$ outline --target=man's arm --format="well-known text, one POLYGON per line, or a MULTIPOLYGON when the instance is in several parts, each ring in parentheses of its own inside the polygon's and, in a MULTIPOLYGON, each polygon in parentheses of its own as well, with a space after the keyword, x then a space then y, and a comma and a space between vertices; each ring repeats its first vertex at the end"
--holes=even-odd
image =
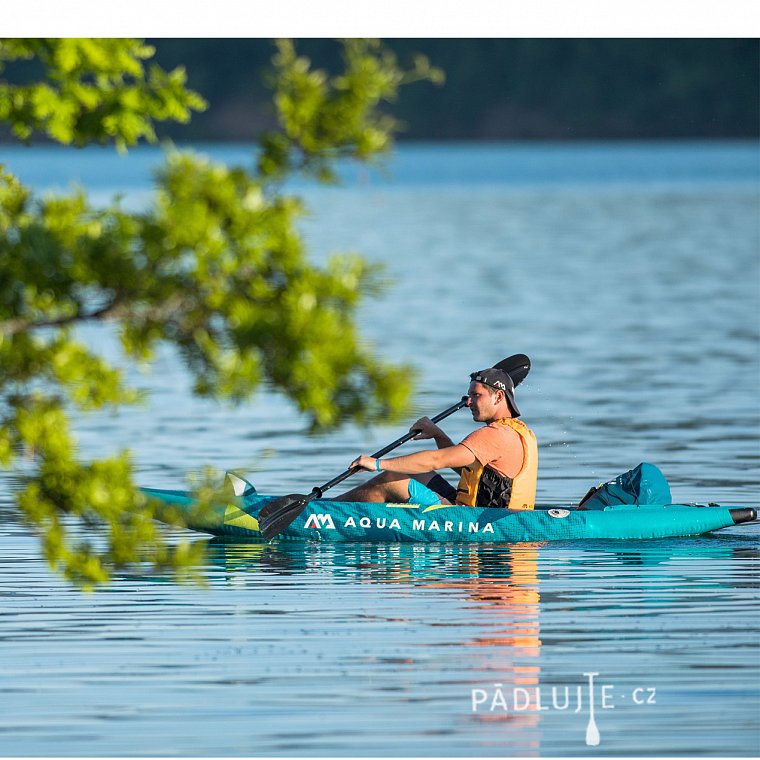
POLYGON ((419 431, 413 440, 434 439, 438 448, 441 449, 455 446, 451 438, 436 424, 432 422, 431 418, 425 416, 416 421, 410 428, 410 432, 419 431))
MULTIPOLYGON (((451 438, 436 424, 432 422, 429 417, 422 417, 410 427, 410 431, 419 431, 413 440, 434 439, 438 448, 443 449, 456 446, 451 438)), ((461 466, 456 466, 451 468, 455 471, 457 475, 461 475, 461 466)))
MULTIPOLYGON (((471 465, 475 460, 474 454, 465 446, 458 444, 436 450, 423 451, 400 457, 382 458, 381 464, 382 470, 386 471, 412 475, 450 467, 456 469, 471 465)), ((366 455, 362 455, 352 462, 351 467, 357 466, 368 471, 376 471, 376 459, 366 455)))

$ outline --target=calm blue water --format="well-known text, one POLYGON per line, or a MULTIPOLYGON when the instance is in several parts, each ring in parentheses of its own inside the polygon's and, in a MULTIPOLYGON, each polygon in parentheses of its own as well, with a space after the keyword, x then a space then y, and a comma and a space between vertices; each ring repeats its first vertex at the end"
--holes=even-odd
MULTIPOLYGON (((0 479, 0 599, 0 755, 185 755, 750 756, 760 753, 760 654, 757 647, 759 522, 709 536, 660 542, 500 546, 256 546, 207 540, 206 589, 178 585, 169 577, 121 574, 104 590, 86 597, 51 575, 12 506, 13 478, 0 479), (589 686, 591 672, 600 747, 586 746, 589 686)), ((444 409, 461 396, 468 373, 518 351, 530 354, 534 369, 517 394, 540 445, 539 500, 555 504, 576 500, 592 485, 647 459, 662 467, 678 500, 760 504, 760 165, 755 144, 413 146, 400 149, 388 176, 347 168, 341 189, 301 188, 313 214, 302 225, 315 260, 335 251, 357 250, 386 266, 391 288, 360 312, 361 331, 382 357, 415 363, 420 375, 410 419, 444 409)), ((324 437, 310 437, 288 401, 266 392, 239 410, 193 399, 176 356, 166 350, 150 375, 131 374, 134 383, 153 392, 149 406, 76 420, 83 457, 131 448, 141 484, 178 488, 205 464, 244 471, 263 493, 305 491, 339 473, 357 453, 377 449, 403 432, 397 427, 346 428, 324 437)), ((103 151, 0 148, 0 160, 41 192, 79 182, 100 202, 120 192, 130 208, 147 203, 157 151, 141 149, 122 158, 103 151)), ((112 334, 88 328, 81 337, 118 361, 112 334)), ((233 163, 249 160, 248 147, 203 148, 233 163)), ((471 430, 468 414, 444 423, 455 440, 471 430)))

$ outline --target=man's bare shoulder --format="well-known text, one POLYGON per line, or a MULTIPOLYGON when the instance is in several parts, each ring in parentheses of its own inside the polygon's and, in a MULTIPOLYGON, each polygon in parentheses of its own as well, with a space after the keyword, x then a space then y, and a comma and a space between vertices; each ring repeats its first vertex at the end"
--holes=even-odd
POLYGON ((518 444, 520 441, 520 436, 513 428, 495 423, 488 423, 472 432, 462 441, 465 445, 469 442, 496 445, 503 445, 506 440, 511 444, 518 444))

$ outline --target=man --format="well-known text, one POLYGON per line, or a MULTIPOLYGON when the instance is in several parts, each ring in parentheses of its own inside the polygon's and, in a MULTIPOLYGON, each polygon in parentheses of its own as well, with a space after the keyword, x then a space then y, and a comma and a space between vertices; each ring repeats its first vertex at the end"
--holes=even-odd
POLYGON ((426 416, 411 425, 410 431, 419 431, 415 439, 434 439, 439 448, 397 457, 377 459, 362 454, 350 464, 368 471, 381 472, 376 477, 337 498, 342 501, 387 502, 410 502, 424 506, 452 504, 483 507, 504 507, 512 509, 533 509, 535 502, 537 467, 537 445, 534 433, 516 417, 521 416, 514 398, 514 384, 509 374, 498 369, 490 368, 472 374, 468 395, 468 404, 474 420, 485 424, 456 444, 426 416), (434 471, 442 468, 452 468, 461 475, 456 489, 434 471))

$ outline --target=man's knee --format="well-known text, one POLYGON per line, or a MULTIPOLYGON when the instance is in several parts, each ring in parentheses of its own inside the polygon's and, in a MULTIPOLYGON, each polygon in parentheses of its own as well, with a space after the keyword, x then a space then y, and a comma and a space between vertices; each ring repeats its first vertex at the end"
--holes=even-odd
POLYGON ((414 487, 409 485, 413 479, 425 486, 436 473, 424 473, 416 474, 411 477, 405 474, 381 471, 378 475, 372 478, 366 485, 382 490, 384 500, 389 501, 393 501, 406 502, 410 500, 410 494, 414 487))
POLYGON ((399 473, 384 473, 377 479, 377 486, 383 490, 385 501, 390 501, 405 502, 409 500, 409 476, 399 473))

